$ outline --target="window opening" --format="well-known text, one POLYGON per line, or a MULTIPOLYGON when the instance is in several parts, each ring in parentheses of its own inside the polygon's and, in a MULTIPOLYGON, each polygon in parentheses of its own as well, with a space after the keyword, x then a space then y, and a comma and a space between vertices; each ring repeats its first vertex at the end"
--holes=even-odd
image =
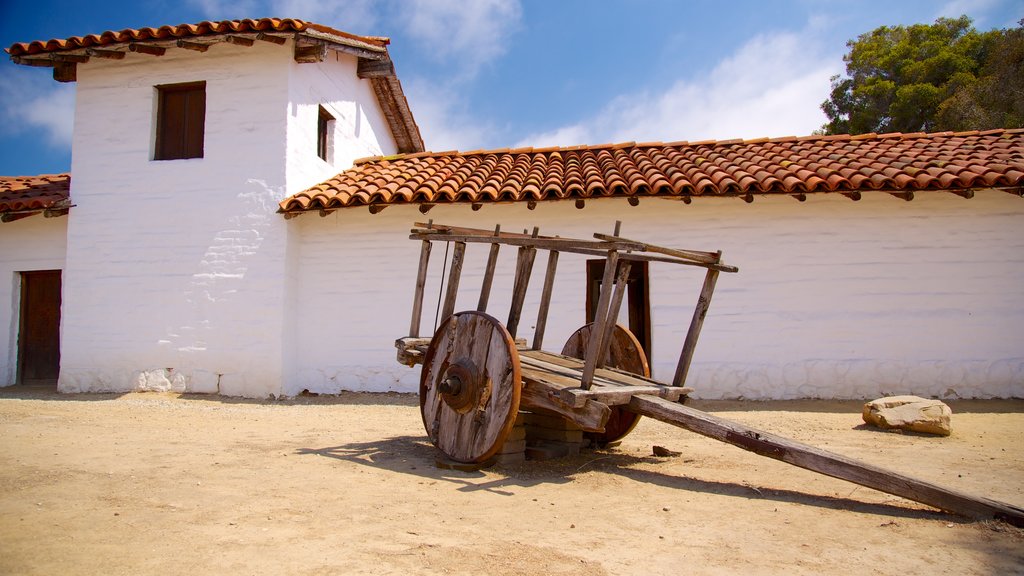
POLYGON ((333 132, 334 122, 334 118, 323 106, 319 106, 317 137, 317 155, 326 162, 331 163, 330 155, 332 142, 331 136, 333 132))
POLYGON ((154 160, 166 160, 196 158, 202 158, 204 154, 205 108, 205 82, 190 83, 156 86, 158 96, 156 138, 154 160))

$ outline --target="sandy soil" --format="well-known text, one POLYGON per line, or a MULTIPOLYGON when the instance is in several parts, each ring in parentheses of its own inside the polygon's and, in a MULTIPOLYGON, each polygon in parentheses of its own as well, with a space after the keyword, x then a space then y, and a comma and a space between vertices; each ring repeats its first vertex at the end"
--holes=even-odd
MULTIPOLYGON (((466 473, 436 468, 434 448, 424 439, 415 396, 362 394, 263 402, 159 394, 57 395, 39 389, 0 389, 0 573, 11 574, 628 574, 1007 574, 1024 572, 1024 532, 997 522, 971 522, 895 497, 795 468, 647 419, 616 450, 585 453, 568 459, 466 473), (683 452, 676 458, 651 457, 653 444, 683 452)), ((948 486, 1024 506, 1024 401, 954 402, 954 436, 946 438, 879 432, 861 426, 857 402, 695 403, 701 409, 948 486)))

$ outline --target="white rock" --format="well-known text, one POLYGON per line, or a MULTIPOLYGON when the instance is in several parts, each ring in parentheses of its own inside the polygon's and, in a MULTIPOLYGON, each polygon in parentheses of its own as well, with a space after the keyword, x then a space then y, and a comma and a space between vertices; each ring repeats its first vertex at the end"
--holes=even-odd
POLYGON ((951 418, 952 412, 948 405, 940 401, 907 395, 882 398, 864 404, 862 415, 865 422, 886 429, 896 428, 910 431, 947 436, 951 433, 951 418))

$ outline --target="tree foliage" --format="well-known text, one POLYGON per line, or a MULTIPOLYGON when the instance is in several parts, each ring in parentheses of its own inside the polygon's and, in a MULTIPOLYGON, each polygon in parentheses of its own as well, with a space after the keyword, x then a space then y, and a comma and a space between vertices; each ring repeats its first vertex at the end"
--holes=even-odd
POLYGON ((1024 19, 1017 28, 979 33, 972 25, 969 17, 939 18, 933 25, 919 24, 910 26, 880 27, 846 43, 850 51, 844 56, 847 77, 833 76, 831 95, 821 106, 830 121, 822 128, 827 134, 1012 128, 1024 126, 1024 19))

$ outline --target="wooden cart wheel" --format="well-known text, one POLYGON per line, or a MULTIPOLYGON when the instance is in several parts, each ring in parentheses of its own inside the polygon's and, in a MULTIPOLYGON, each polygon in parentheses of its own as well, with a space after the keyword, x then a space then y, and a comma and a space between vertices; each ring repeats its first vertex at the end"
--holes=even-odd
POLYGON ((518 413, 521 395, 521 376, 519 355, 510 333, 494 318, 481 312, 467 311, 454 314, 444 321, 435 334, 425 355, 420 382, 421 415, 427 432, 432 442, 449 457, 460 462, 483 462, 495 454, 511 431, 518 413))
MULTIPOLYGON (((603 365, 650 378, 650 370, 647 358, 638 340, 632 332, 620 325, 615 325, 604 364, 603 365)), ((583 434, 595 444, 602 445, 619 440, 627 435, 638 423, 640 416, 622 406, 611 406, 611 413, 603 432, 587 432, 583 434)), ((582 327, 570 336, 562 350, 562 355, 584 360, 594 324, 590 323, 582 327)))

